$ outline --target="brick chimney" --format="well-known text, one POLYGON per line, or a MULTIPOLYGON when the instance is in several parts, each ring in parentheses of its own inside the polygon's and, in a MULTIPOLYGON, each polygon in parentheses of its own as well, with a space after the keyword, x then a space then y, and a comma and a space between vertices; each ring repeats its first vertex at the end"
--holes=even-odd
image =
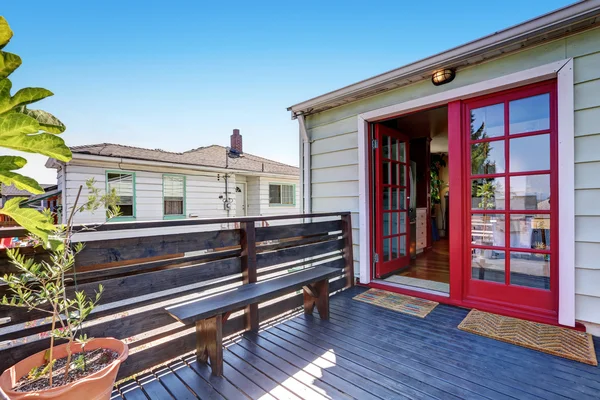
POLYGON ((239 129, 233 129, 233 133, 230 137, 230 145, 231 149, 233 149, 239 152, 239 153, 243 153, 242 137, 239 132, 240 132, 239 129))

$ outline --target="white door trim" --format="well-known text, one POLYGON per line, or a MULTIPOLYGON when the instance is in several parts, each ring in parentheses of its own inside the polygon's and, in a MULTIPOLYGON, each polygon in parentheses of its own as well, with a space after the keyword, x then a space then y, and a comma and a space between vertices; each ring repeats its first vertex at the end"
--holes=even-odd
POLYGON ((559 323, 568 326, 575 326, 575 270, 574 235, 574 109, 573 64, 572 59, 565 59, 518 72, 400 103, 363 113, 357 116, 359 156, 359 206, 360 282, 366 284, 371 281, 371 244, 369 240, 369 202, 368 155, 369 123, 382 120, 421 109, 443 105, 456 100, 462 100, 554 78, 558 79, 558 125, 559 147, 559 218, 561 239, 559 243, 559 323))

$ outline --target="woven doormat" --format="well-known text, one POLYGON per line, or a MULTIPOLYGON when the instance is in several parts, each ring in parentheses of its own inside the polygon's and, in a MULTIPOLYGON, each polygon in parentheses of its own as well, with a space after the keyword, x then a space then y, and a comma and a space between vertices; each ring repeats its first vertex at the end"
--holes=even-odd
POLYGON ((565 328, 512 318, 473 309, 460 324, 458 328, 464 331, 535 350, 591 365, 598 366, 592 336, 587 333, 565 328))
POLYGON ((439 303, 427 300, 399 294, 377 289, 371 289, 354 297, 353 299, 403 313, 423 318, 429 314, 439 303))

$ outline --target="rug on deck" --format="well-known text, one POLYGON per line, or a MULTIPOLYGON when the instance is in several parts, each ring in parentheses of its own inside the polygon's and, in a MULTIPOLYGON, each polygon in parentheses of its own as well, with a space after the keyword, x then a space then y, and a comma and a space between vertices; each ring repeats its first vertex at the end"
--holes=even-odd
POLYGON ((458 328, 464 331, 535 350, 591 365, 598 366, 592 336, 588 333, 577 331, 570 329, 528 321, 480 311, 473 309, 459 325, 458 328))
POLYGON ((353 299, 403 313, 423 318, 429 314, 439 303, 427 300, 399 294, 377 289, 371 289, 354 297, 353 299))

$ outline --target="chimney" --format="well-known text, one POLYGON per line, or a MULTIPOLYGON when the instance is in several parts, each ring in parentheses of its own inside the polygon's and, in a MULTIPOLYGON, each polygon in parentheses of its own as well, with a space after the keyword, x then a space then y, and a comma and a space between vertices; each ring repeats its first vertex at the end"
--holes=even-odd
POLYGON ((242 138, 242 137, 239 132, 239 129, 233 129, 233 133, 230 138, 230 145, 231 149, 232 149, 240 153, 240 154, 243 153, 242 138))

